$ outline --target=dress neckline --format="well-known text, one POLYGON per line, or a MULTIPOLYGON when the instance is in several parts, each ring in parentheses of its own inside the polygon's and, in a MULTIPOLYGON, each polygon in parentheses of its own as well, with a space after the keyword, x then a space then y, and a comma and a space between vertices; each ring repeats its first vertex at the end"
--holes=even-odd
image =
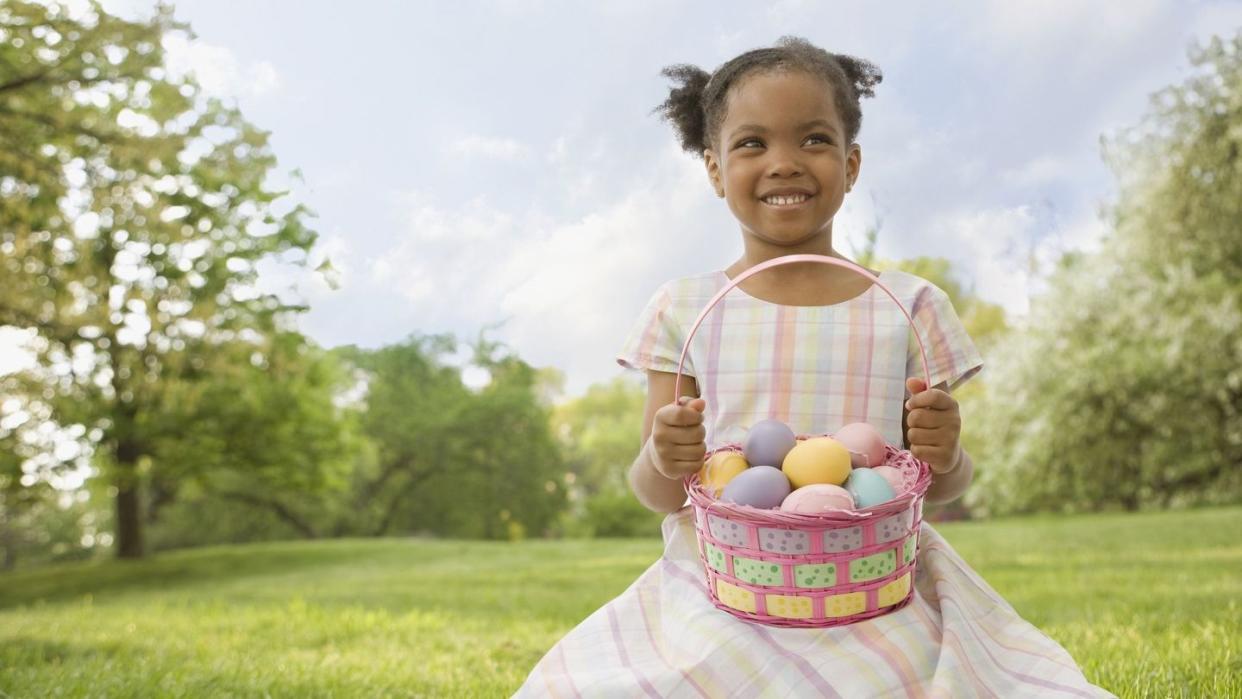
MULTIPOLYGON (((781 304, 761 299, 750 294, 739 286, 734 287, 725 297, 737 295, 759 304, 779 308, 808 309, 829 309, 843 307, 862 300, 879 291, 877 285, 873 282, 868 288, 858 295, 834 304, 818 305, 801 305, 781 304)), ((733 281, 724 270, 720 270, 716 273, 721 283, 719 288, 723 288, 733 281)), ((891 282, 884 276, 889 274, 889 270, 880 270, 877 278, 885 282, 892 289, 891 282)))

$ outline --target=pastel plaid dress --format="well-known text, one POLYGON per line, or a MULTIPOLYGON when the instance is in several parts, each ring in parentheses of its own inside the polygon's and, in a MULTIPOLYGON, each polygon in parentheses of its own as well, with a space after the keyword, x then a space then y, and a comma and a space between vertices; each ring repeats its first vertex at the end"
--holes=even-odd
MULTIPOLYGON (((770 627, 744 622, 714 607, 707 596, 691 508, 684 507, 663 521, 665 554, 620 595, 575 627, 541 659, 515 697, 835 697, 1112 696, 1087 682, 1073 660, 1060 645, 1024 620, 925 522, 921 531, 914 600, 895 612, 853 624, 818 629, 770 627)), ((906 376, 922 377, 922 367, 908 322, 886 294, 873 287, 854 299, 823 307, 783 306, 751 297, 737 287, 724 297, 693 338, 683 374, 694 377, 705 401, 708 448, 742 440, 749 426, 767 417, 782 420, 800 434, 826 434, 849 422, 866 421, 879 428, 890 443, 902 445, 901 420, 906 376)), ((658 290, 640 316, 616 360, 625 368, 674 372, 690 326, 714 294, 730 282, 724 271, 669 281, 658 290)), ((982 362, 945 293, 926 280, 900 271, 884 271, 879 278, 911 313, 926 345, 932 384, 955 388, 981 370, 982 362)))

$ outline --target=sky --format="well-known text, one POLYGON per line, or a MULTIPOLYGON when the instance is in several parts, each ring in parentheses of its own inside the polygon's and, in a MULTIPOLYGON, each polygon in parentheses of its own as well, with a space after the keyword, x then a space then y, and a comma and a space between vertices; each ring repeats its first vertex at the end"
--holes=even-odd
MULTIPOLYGON (((1187 76, 1191 42, 1242 28, 1242 3, 1169 0, 909 3, 751 2, 561 2, 529 0, 460 3, 187 0, 175 3, 177 17, 191 25, 196 38, 168 41, 169 61, 178 71, 192 71, 207 91, 236 102, 249 121, 270 132, 282 177, 315 213, 320 239, 313 261, 327 257, 340 274, 336 288, 306 271, 271 264, 262 270, 264 286, 310 303, 299 327, 322 346, 380 347, 416 334, 451 333, 470 341, 484 330, 535 366, 556 366, 566 374, 566 398, 620 374, 614 358, 641 309, 661 283, 672 278, 725 268, 742 254, 739 227, 710 188, 700 160, 679 150, 673 130, 651 112, 667 95, 664 66, 688 62, 711 70, 737 54, 795 34, 831 51, 867 58, 884 72, 874 98, 863 101, 862 175, 833 224, 837 249, 850 255, 868 226, 880 225, 878 252, 884 258, 948 257, 965 283, 1015 316, 1024 314, 1045 268, 1064 251, 1097 248, 1106 227, 1101 214, 1115 194, 1113 175, 1101 157, 1100 139, 1140 122, 1152 93, 1187 76)), ((107 10, 131 18, 151 15, 151 4, 129 0, 104 0, 107 10)), ((0 332, 0 370, 15 365, 14 333, 0 332)))

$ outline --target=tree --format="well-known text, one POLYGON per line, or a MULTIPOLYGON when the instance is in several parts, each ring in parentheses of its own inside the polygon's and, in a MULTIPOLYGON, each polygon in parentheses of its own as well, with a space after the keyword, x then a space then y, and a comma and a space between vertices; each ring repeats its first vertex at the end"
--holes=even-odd
POLYGON ((56 423, 99 431, 98 452, 103 476, 116 490, 117 553, 124 558, 143 555, 143 484, 167 465, 152 461, 158 435, 148 430, 165 413, 171 385, 203 377, 210 358, 224 345, 248 345, 260 364, 283 320, 302 308, 255 289, 257 262, 268 258, 303 265, 316 236, 304 223, 309 213, 266 184, 275 162, 265 133, 246 122, 238 110, 203 96, 192 78, 171 76, 163 66, 163 37, 189 29, 173 19, 171 7, 160 6, 150 20, 132 22, 108 15, 96 1, 79 17, 62 7, 14 0, 0 7, 0 233, 0 325, 36 329, 37 374, 45 378, 45 400, 56 423))
MULTIPOLYGON (((255 357, 252 347, 237 343, 220 347, 201 379, 175 382, 165 390, 164 412, 148 414, 144 432, 152 435, 150 461, 161 466, 150 480, 151 490, 147 519, 158 526, 161 511, 188 490, 197 496, 197 506, 210 505, 213 499, 267 511, 297 536, 314 538, 332 533, 323 515, 324 504, 348 495, 349 476, 362 449, 353 413, 336 400, 350 389, 351 376, 336 356, 309 343, 298 333, 276 333, 264 357, 255 357)), ((199 543, 190 530, 177 538, 165 537, 164 546, 199 543)))
POLYGON ((459 369, 447 360, 457 352, 457 340, 447 335, 413 336, 402 342, 375 350, 337 348, 340 357, 358 368, 364 378, 365 392, 359 403, 359 430, 369 444, 364 456, 356 465, 347 508, 341 511, 335 533, 373 536, 421 532, 454 537, 504 539, 544 532, 563 507, 565 494, 559 480, 565 468, 549 427, 549 409, 539 398, 548 388, 540 382, 547 376, 495 343, 480 339, 473 347, 472 363, 490 373, 490 382, 477 391, 464 386, 459 369))
POLYGON ((641 446, 641 431, 646 399, 645 386, 626 376, 618 376, 610 382, 592 385, 583 396, 559 406, 553 414, 553 428, 566 459, 566 484, 575 506, 571 514, 585 533, 600 537, 647 536, 658 533, 662 515, 647 510, 632 493, 628 484, 628 471, 641 446))
POLYGON ((853 252, 854 261, 861 266, 878 270, 895 269, 907 272, 926 279, 945 291, 972 339, 981 348, 989 347, 1010 329, 1002 306, 985 301, 960 281, 953 271, 951 261, 945 258, 921 257, 893 260, 882 258, 877 254, 878 237, 883 225, 882 217, 877 216, 876 221, 865 230, 863 244, 853 252))
POLYGON ((1237 231, 1242 212, 1242 35, 1214 40, 1190 52, 1195 71, 1185 82, 1157 93, 1143 122, 1106 143, 1106 157, 1116 173, 1121 190, 1111 215, 1112 228, 1101 253, 1067 256, 1051 280, 1049 294, 1033 305, 1028 325, 999 347, 983 414, 991 436, 977 498, 994 511, 1155 507, 1242 500, 1242 238, 1237 231))
POLYGON ((575 488, 588 497, 604 491, 628 490, 627 472, 641 445, 641 431, 646 399, 645 388, 630 377, 619 376, 608 382, 590 386, 584 395, 557 407, 553 414, 553 428, 566 455, 569 472, 573 474, 575 488))

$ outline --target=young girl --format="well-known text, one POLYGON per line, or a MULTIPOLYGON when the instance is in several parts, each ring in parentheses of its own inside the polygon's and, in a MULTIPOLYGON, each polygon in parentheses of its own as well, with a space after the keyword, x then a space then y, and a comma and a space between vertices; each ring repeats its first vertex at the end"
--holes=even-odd
POLYGON ((645 370, 649 388, 641 451, 630 469, 630 484, 645 507, 670 514, 664 522, 665 554, 630 587, 571 631, 538 664, 516 696, 630 697, 1108 696, 1088 682, 1063 648, 1018 616, 928 524, 922 528, 913 602, 900 609, 866 621, 826 628, 778 628, 741 621, 711 604, 682 478, 700 469, 707 448, 742 439, 746 427, 766 418, 782 420, 798 434, 825 434, 851 422, 870 422, 893 444, 903 444, 934 470, 927 503, 946 502, 959 497, 971 482, 973 464, 960 444, 961 418, 951 391, 980 370, 982 362, 943 291, 921 278, 890 270, 878 276, 910 312, 927 346, 931 386, 926 385, 908 323, 891 299, 860 275, 838 266, 798 263, 769 268, 728 292, 693 338, 683 373, 682 396, 674 396, 677 366, 691 324, 714 294, 750 267, 773 258, 804 253, 841 257, 833 245, 833 219, 861 173, 859 97, 872 95, 881 73, 867 61, 827 52, 799 39, 785 38, 777 46, 743 53, 710 74, 689 65, 664 70, 678 84, 660 110, 677 128, 683 147, 704 160, 709 181, 740 224, 743 253, 728 269, 668 282, 655 293, 617 358, 624 367, 645 370))

